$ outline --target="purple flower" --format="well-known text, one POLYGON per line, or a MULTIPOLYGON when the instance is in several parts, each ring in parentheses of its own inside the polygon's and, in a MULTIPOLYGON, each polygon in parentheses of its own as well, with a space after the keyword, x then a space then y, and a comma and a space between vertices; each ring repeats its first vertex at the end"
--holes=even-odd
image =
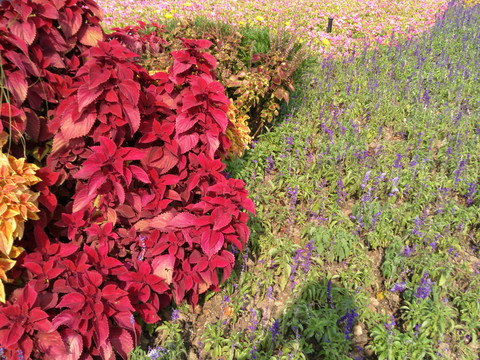
POLYGON ((434 283, 428 277, 428 273, 429 272, 425 271, 416 292, 414 296, 419 299, 424 299, 428 297, 431 291, 431 287, 434 283))
POLYGON ((332 309, 334 308, 333 302, 331 294, 332 286, 332 282, 333 281, 329 280, 327 286, 327 300, 329 304, 332 309))
POLYGON ((163 355, 167 353, 168 351, 166 348, 162 347, 157 347, 154 349, 150 349, 147 355, 149 356, 151 360, 161 359, 163 355))
POLYGON ((392 292, 402 292, 406 289, 406 285, 405 282, 401 282, 393 285, 393 287, 389 290, 392 292))
POLYGON ((269 172, 273 171, 275 162, 272 155, 271 155, 266 158, 267 162, 266 171, 269 172))
POLYGON ((473 199, 475 194, 476 194, 477 188, 476 190, 477 184, 476 182, 471 182, 470 184, 469 182, 469 187, 467 195, 467 204, 470 205, 473 203, 473 199))
POLYGON ((353 325, 355 320, 358 316, 354 308, 350 311, 347 307, 347 311, 345 315, 340 318, 337 322, 337 325, 341 325, 339 324, 343 322, 344 324, 344 331, 345 339, 348 340, 350 339, 350 334, 353 328, 353 325))
POLYGON ((272 346, 273 348, 273 344, 279 333, 280 329, 279 325, 279 321, 277 318, 274 323, 270 326, 269 331, 271 332, 272 338, 272 346))
POLYGON ((411 248, 407 245, 405 249, 402 249, 402 254, 406 257, 408 257, 414 254, 416 249, 416 245, 415 245, 411 248))
POLYGON ((367 185, 370 175, 371 171, 369 171, 371 170, 367 171, 363 179, 361 186, 362 190, 364 190, 367 185))
POLYGON ((389 334, 390 334, 393 329, 396 325, 396 322, 394 321, 394 317, 392 314, 391 317, 390 321, 384 324, 385 328, 388 330, 389 334))
POLYGON ((179 313, 178 309, 173 309, 171 317, 172 322, 176 322, 179 318, 179 313))

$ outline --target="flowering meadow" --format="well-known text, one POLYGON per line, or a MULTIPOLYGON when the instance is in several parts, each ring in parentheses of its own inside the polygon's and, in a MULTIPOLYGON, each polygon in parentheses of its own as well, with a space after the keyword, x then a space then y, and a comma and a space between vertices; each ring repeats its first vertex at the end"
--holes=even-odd
POLYGON ((280 25, 292 30, 296 29, 305 36, 303 40, 308 43, 320 54, 347 55, 354 47, 361 48, 365 41, 387 44, 392 40, 392 31, 395 32, 393 41, 400 38, 415 36, 433 25, 436 14, 445 10, 447 4, 446 0, 404 1, 374 1, 356 0, 352 1, 318 0, 235 1, 211 0, 202 1, 164 0, 148 0, 144 1, 128 0, 113 1, 109 0, 99 0, 99 4, 106 12, 105 22, 106 26, 123 26, 134 23, 139 20, 150 21, 177 19, 197 15, 218 21, 225 22, 237 27, 247 27, 266 26, 274 30, 280 25), (333 26, 336 30, 327 35, 326 30, 329 17, 334 19, 333 26))
POLYGON ((223 360, 378 359, 478 359, 480 355, 480 18, 479 0, 428 1, 206 1, 9 0, 0 4, 0 359, 128 360, 207 359, 223 360), (332 32, 325 32, 328 18, 334 18, 332 32))

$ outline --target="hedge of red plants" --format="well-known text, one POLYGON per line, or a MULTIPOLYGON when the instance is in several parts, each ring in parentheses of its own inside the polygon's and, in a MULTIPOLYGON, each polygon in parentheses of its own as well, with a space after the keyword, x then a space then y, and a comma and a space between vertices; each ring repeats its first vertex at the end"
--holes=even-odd
POLYGON ((229 101, 221 84, 215 80, 216 60, 204 51, 212 44, 208 41, 183 39, 184 49, 173 53, 174 63, 167 73, 159 72, 152 76, 132 60, 136 55, 115 39, 108 42, 99 24, 102 18, 102 10, 92 0, 14 0, 0 5, 0 60, 5 82, 0 112, 2 127, 12 138, 10 152, 17 157, 26 156, 42 168, 36 174, 43 180, 32 188, 39 193, 39 220, 27 222, 21 246, 26 249, 10 272, 15 281, 7 285, 8 302, 0 305, 0 345, 8 359, 115 359, 115 353, 126 359, 141 331, 140 318, 147 324, 159 321, 158 311, 172 302, 197 305, 199 295, 208 290, 218 290, 219 284, 229 276, 234 265, 233 246, 241 251, 248 239, 247 211, 254 213, 254 207, 241 180, 226 178, 221 160, 231 144, 225 135, 229 101))

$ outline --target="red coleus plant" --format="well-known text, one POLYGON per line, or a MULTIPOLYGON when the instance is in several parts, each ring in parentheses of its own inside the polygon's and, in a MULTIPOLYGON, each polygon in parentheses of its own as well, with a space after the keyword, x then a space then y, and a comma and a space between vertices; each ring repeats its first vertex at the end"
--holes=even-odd
POLYGON ((3 2, 0 7, 0 61, 5 77, 4 85, 8 93, 8 99, 0 99, 1 108, 0 115, 1 125, 9 131, 14 139, 18 139, 21 134, 26 133, 35 143, 47 141, 51 136, 46 125, 48 121, 47 109, 53 110, 61 98, 69 94, 71 83, 71 77, 82 63, 80 54, 89 47, 96 45, 98 41, 103 40, 104 34, 99 23, 103 16, 103 12, 93 0, 67 1, 63 0, 45 1, 16 0, 3 2))
POLYGON ((44 311, 42 302, 37 293, 31 285, 27 284, 21 291, 18 296, 13 295, 11 301, 0 308, 0 342, 6 352, 7 358, 12 359, 22 354, 23 358, 38 357, 42 356, 45 359, 56 359, 61 358, 67 354, 67 350, 58 331, 56 331, 49 319, 49 315, 44 311))
MULTIPOLYGON (((75 49, 68 50, 57 44, 61 60, 70 64, 63 80, 52 75, 50 79, 53 93, 63 88, 46 133, 53 137, 52 151, 46 158, 46 167, 39 172, 40 219, 26 230, 25 247, 29 252, 13 271, 28 283, 28 288, 37 294, 37 299, 22 314, 39 307, 46 315, 52 340, 43 342, 52 353, 62 351, 68 359, 114 358, 113 350, 125 358, 133 346, 134 330, 138 337, 141 329, 132 316, 137 313, 147 324, 159 321, 158 311, 170 303, 172 296, 178 304, 186 300, 195 307, 200 294, 210 289, 218 290, 221 282, 228 278, 234 265, 233 246, 242 250, 248 240, 247 211, 255 211, 241 180, 226 179, 222 160, 230 144, 225 134, 229 101, 222 86, 214 80, 215 59, 202 51, 212 44, 206 40, 184 40, 185 49, 174 53, 174 63, 168 73, 160 72, 151 77, 144 69, 130 61, 135 55, 117 41, 99 42, 74 58, 75 49), (55 345, 60 338, 64 347, 55 345)), ((80 39, 95 39, 96 30, 78 28, 77 16, 67 10, 59 26, 65 36, 80 39)), ((36 329, 34 319, 28 332, 22 333, 20 342, 13 344, 8 335, 0 338, 0 344, 13 353, 18 350, 26 351, 22 341, 35 344, 44 329, 36 329)), ((73 4, 59 2, 54 9, 70 8, 73 4)), ((7 306, 22 306, 14 295, 7 306)), ((42 30, 54 38, 57 30, 42 30)), ((29 26, 28 18, 22 19, 22 29, 29 26)), ((98 14, 86 12, 89 21, 98 14)), ((24 38, 13 34, 14 42, 24 38)), ((99 23, 92 20, 90 28, 99 23)), ((32 351, 32 358, 40 357, 32 351)))

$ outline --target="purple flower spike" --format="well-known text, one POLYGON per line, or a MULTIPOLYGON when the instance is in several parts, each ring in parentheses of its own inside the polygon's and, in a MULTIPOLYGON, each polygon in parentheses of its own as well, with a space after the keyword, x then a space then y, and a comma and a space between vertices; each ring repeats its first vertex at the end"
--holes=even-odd
POLYGON ((419 299, 424 299, 428 297, 431 291, 431 286, 434 284, 428 276, 428 272, 426 270, 420 282, 420 284, 414 296, 419 299))
POLYGON ((394 284, 390 291, 393 292, 402 292, 407 289, 405 282, 402 282, 394 284))

